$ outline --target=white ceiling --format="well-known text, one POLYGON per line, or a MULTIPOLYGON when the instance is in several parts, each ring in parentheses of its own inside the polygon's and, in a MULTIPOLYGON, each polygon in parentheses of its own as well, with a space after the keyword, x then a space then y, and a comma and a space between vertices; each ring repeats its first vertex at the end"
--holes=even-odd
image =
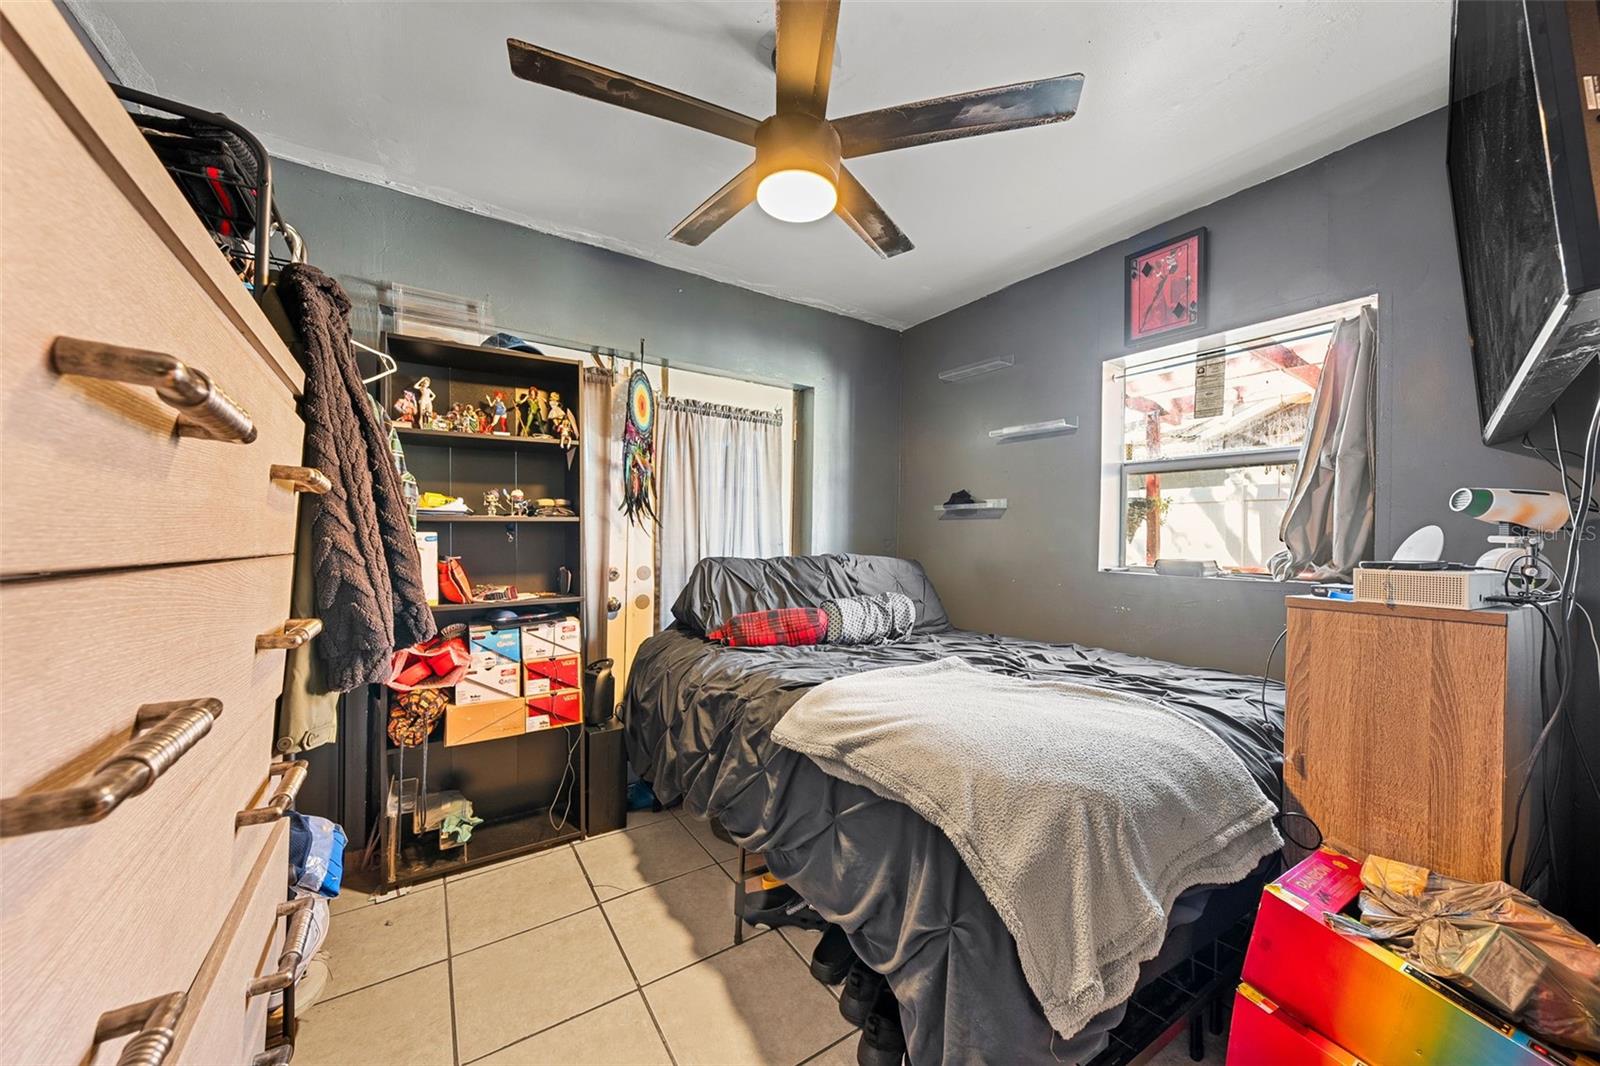
POLYGON ((773 75, 761 51, 773 28, 772 4, 758 0, 542 3, 69 3, 120 78, 136 86, 221 111, 251 127, 278 156, 883 325, 904 328, 1445 104, 1450 12, 1449 2, 918 2, 843 0, 830 116, 1071 71, 1087 75, 1078 116, 1064 124, 931 145, 855 160, 852 169, 917 246, 912 252, 883 262, 836 218, 794 227, 748 209, 697 249, 666 240, 672 226, 751 159, 748 147, 518 80, 510 75, 504 41, 510 35, 660 83, 760 118, 772 111, 773 75))

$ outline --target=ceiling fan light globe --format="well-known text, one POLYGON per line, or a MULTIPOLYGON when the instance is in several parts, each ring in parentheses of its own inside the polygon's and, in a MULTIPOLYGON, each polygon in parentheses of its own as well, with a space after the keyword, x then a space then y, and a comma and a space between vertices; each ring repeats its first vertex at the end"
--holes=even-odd
POLYGON ((837 188, 827 177, 812 170, 793 168, 775 171, 763 178, 757 188, 757 203, 770 216, 783 222, 800 223, 815 221, 832 213, 838 202, 837 188))

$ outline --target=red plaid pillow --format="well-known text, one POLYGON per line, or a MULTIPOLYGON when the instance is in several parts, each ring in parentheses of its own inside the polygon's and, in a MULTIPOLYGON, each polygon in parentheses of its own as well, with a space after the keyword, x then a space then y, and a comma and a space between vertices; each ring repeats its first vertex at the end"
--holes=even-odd
POLYGON ((821 644, 826 636, 828 622, 826 614, 818 608, 783 608, 773 610, 750 612, 737 615, 707 636, 728 646, 737 647, 790 646, 821 644))

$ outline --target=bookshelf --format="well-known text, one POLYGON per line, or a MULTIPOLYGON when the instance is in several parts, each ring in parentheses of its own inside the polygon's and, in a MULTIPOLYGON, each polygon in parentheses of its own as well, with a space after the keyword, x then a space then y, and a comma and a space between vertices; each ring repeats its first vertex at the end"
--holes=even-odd
MULTIPOLYGON (((461 497, 474 514, 420 514, 417 529, 438 534, 440 558, 458 556, 473 585, 513 585, 522 598, 457 604, 442 602, 433 609, 439 625, 488 623, 495 612, 512 611, 523 618, 580 613, 583 583, 582 442, 568 449, 551 437, 508 436, 397 426, 409 469, 423 491, 461 497), (528 499, 565 499, 574 516, 485 515, 484 493, 500 489, 521 489, 528 499), (562 569, 570 573, 571 585, 563 589, 562 569)), ((446 744, 442 717, 424 746, 401 749, 384 735, 377 741, 383 753, 382 815, 389 819, 385 880, 392 888, 581 838, 587 762, 583 729, 558 726, 469 743, 446 744), (472 801, 476 815, 485 819, 465 845, 447 848, 429 836, 411 832, 413 799, 397 782, 425 781, 429 796, 456 790, 472 801)), ((581 419, 581 366, 571 360, 391 332, 384 336, 384 348, 397 364, 397 372, 379 381, 379 399, 392 417, 399 394, 426 375, 441 414, 456 404, 481 404, 498 390, 510 408, 515 389, 535 387, 560 396, 562 406, 581 419)), ((392 693, 377 691, 377 729, 384 729, 392 693)))

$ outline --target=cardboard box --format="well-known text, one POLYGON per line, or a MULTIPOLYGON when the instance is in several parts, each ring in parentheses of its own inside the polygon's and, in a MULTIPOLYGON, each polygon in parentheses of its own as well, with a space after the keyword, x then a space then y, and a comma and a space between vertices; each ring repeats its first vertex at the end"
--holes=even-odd
POLYGON ((1368 1063, 1471 1063, 1475 1066, 1543 1066, 1571 1061, 1414 968, 1390 950, 1362 936, 1338 932, 1326 925, 1326 915, 1344 910, 1360 893, 1360 862, 1324 847, 1265 888, 1243 968, 1243 981, 1304 1026, 1368 1063))
POLYGON ((523 694, 521 683, 521 645, 519 629, 514 628, 498 629, 485 625, 474 625, 469 628, 469 645, 470 659, 466 674, 456 687, 455 703, 463 705, 517 698, 523 694))
POLYGON ((525 655, 523 661, 524 695, 534 695, 541 691, 548 691, 552 688, 575 688, 581 685, 581 658, 577 655, 564 656, 555 658, 531 659, 525 655), (528 685, 543 682, 545 686, 542 690, 528 689, 528 685))
POLYGON ((537 677, 523 676, 523 696, 530 697, 548 694, 552 688, 551 680, 546 677, 537 677))
POLYGON ((521 657, 523 661, 532 661, 582 655, 580 621, 574 617, 564 617, 544 622, 523 625, 521 657))
POLYGON ((425 532, 419 531, 414 534, 418 550, 426 603, 435 606, 439 605, 438 560, 439 534, 434 531, 425 532))
POLYGON ((525 732, 526 706, 521 698, 482 702, 466 705, 454 704, 446 707, 445 716, 444 746, 456 746, 520 735, 525 732))
POLYGON ((551 728, 551 720, 549 714, 535 714, 530 712, 527 716, 525 727, 525 732, 534 732, 551 728))
POLYGON ((1363 1066, 1361 1059, 1305 1025, 1246 983, 1239 986, 1235 998, 1226 1056, 1227 1066, 1363 1066))
MULTIPOLYGON (((550 728, 582 722, 581 690, 573 688, 555 690, 549 693, 527 698, 525 702, 529 719, 544 715, 548 720, 546 727, 550 728)), ((529 726, 527 731, 534 731, 534 727, 529 726)))

